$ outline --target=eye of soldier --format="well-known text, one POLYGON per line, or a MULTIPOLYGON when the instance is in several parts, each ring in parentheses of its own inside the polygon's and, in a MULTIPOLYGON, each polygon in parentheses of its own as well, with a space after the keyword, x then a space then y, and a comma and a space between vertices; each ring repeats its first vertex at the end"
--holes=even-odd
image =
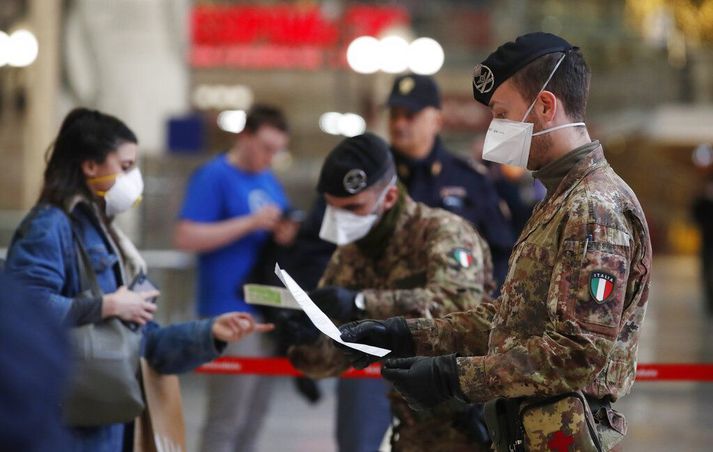
POLYGON ((340 209, 346 210, 351 212, 355 212, 359 211, 362 207, 362 204, 354 203, 340 207, 342 208, 340 209))
POLYGON ((506 115, 506 114, 503 110, 499 109, 498 109, 492 112, 494 118, 501 119, 505 119, 506 115))

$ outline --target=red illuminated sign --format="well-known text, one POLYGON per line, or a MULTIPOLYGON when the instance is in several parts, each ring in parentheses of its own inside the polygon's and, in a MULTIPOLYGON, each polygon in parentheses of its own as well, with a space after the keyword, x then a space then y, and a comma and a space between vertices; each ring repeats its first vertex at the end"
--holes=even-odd
POLYGON ((315 70, 324 67, 339 67, 344 65, 346 47, 356 36, 367 35, 376 36, 391 26, 408 24, 410 20, 408 13, 401 7, 353 6, 346 9, 342 15, 334 18, 327 17, 319 5, 236 6, 204 5, 193 8, 191 19, 191 43, 190 62, 194 68, 213 68, 217 67, 262 69, 273 68, 315 70))

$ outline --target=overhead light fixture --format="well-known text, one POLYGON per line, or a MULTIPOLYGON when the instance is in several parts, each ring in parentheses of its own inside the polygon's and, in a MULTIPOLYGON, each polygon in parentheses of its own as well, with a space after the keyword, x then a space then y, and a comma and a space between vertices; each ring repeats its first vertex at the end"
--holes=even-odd
POLYGON ((378 57, 380 50, 380 41, 371 36, 363 36, 357 38, 349 44, 347 51, 347 61, 351 68, 356 72, 366 74, 376 73, 380 67, 380 61, 378 57))
POLYGON ((364 74, 371 74, 380 71, 392 74, 400 73, 409 70, 415 73, 425 75, 432 75, 439 71, 443 65, 445 56, 442 46, 434 39, 426 37, 419 38, 409 43, 403 37, 391 35, 379 40, 371 36, 363 36, 356 38, 347 48, 347 61, 350 67, 356 72, 364 74))
POLYGON ((351 137, 362 134, 366 131, 366 122, 359 114, 351 113, 327 112, 322 114, 319 120, 319 128, 325 133, 332 135, 342 135, 347 137, 351 137))
POLYGON ((192 95, 193 104, 200 109, 214 109, 219 110, 226 109, 233 110, 242 109, 246 110, 253 104, 253 91, 247 85, 218 85, 200 84, 194 88, 192 95))
POLYGON ((444 61, 444 52, 440 44, 434 39, 426 37, 415 39, 409 46, 408 51, 408 65, 410 70, 416 74, 427 75, 432 75, 439 71, 443 65, 444 61))
POLYGON ((365 132, 366 128, 366 123, 364 119, 360 116, 356 114, 352 113, 343 113, 340 118, 338 125, 339 133, 347 137, 351 137, 359 135, 365 132))
POLYGON ((218 115, 217 122, 220 129, 231 133, 239 133, 244 129, 246 121, 246 112, 242 110, 227 110, 222 112, 218 115))
POLYGON ((389 36, 380 40, 379 45, 379 58, 380 62, 379 67, 384 72, 394 74, 405 71, 409 66, 408 54, 409 46, 408 42, 403 38, 396 36, 389 36))
POLYGON ((39 51, 38 41, 33 33, 27 30, 21 29, 12 33, 9 37, 9 49, 7 62, 10 66, 21 67, 25 67, 31 65, 37 58, 39 51))
POLYGON ((339 135, 339 122, 342 114, 337 112, 327 112, 322 114, 319 120, 319 125, 320 129, 325 133, 332 135, 339 135))

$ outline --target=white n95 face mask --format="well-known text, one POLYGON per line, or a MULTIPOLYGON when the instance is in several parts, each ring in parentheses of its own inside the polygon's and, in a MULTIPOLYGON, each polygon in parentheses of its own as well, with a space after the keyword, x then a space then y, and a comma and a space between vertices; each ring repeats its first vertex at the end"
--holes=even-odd
POLYGON ((538 97, 544 90, 566 55, 565 53, 558 61, 551 73, 531 104, 520 122, 505 119, 495 118, 490 123, 483 146, 483 159, 498 163, 521 167, 527 169, 532 137, 568 127, 585 126, 583 122, 572 123, 561 125, 533 133, 533 123, 524 122, 534 106, 538 97))
POLYGON ((141 173, 137 167, 126 173, 121 173, 117 175, 115 182, 103 195, 106 205, 106 215, 112 217, 129 209, 141 201, 144 185, 141 173))
POLYGON ((379 218, 378 214, 358 215, 346 210, 337 208, 327 205, 319 235, 321 239, 335 244, 339 246, 345 245, 356 241, 366 236, 379 218))
MULTIPOLYGON (((364 237, 368 234, 380 217, 378 213, 373 213, 366 215, 359 215, 344 209, 336 208, 327 204, 320 231, 319 237, 324 240, 340 246, 352 243, 364 237)), ((377 200, 374 212, 378 212, 390 187, 397 181, 395 177, 379 196, 377 200)))
POLYGON ((520 122, 504 119, 494 118, 490 124, 485 139, 483 147, 483 159, 494 162, 526 168, 529 156, 529 151, 533 134, 533 123, 520 122))

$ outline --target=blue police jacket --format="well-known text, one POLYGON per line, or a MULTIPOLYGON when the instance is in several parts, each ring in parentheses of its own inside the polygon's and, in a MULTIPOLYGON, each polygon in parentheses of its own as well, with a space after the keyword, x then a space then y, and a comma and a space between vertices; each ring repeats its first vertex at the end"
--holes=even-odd
POLYGON ((475 170, 470 164, 447 151, 443 145, 441 140, 438 136, 430 153, 425 159, 419 160, 410 159, 392 148, 399 178, 407 188, 410 195, 414 200, 432 207, 438 207, 452 212, 470 221, 489 244, 493 259, 494 275, 499 286, 504 280, 507 272, 508 262, 515 239, 513 228, 500 209, 500 200, 493 183, 487 176, 475 170))
MULTIPOLYGON (((80 279, 77 255, 70 220, 59 207, 40 203, 31 210, 15 233, 8 253, 5 271, 30 289, 45 294, 38 302, 46 303, 58 319, 64 320, 75 297, 80 293, 80 279)), ((147 323, 142 329, 143 337, 142 354, 154 369, 164 374, 185 372, 217 357, 226 344, 214 340, 212 334, 213 318, 163 327, 153 322, 147 323)), ((71 213, 77 221, 77 228, 89 256, 101 290, 105 293, 115 292, 121 284, 115 269, 119 257, 114 254, 95 216, 79 203, 71 213)), ((80 451, 122 452, 124 425, 115 424, 88 428, 69 428, 72 445, 69 450, 80 451)))

